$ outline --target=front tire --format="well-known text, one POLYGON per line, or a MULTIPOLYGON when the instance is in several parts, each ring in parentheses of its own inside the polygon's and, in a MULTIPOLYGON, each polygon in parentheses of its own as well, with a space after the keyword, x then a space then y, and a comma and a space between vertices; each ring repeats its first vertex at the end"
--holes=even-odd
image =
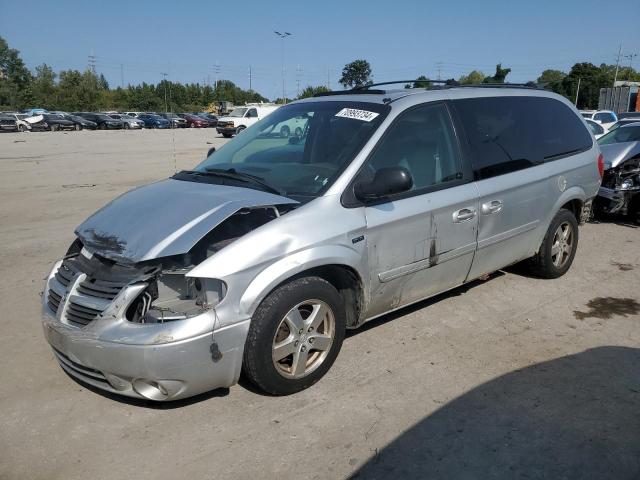
POLYGON ((244 349, 243 371, 250 381, 267 393, 278 395, 288 395, 310 387, 323 377, 335 361, 340 350, 345 335, 345 309, 343 300, 338 291, 327 281, 319 277, 303 277, 291 281, 279 287, 267 296, 257 309, 252 319, 244 349))
POLYGON ((236 135, 240 134, 243 130, 245 130, 246 127, 242 126, 238 126, 236 129, 236 135))
POLYGON ((537 254, 528 261, 528 268, 533 274, 542 278, 551 279, 557 278, 565 274, 569 269, 572 263, 576 253, 578 244, 578 223, 574 215, 571 211, 562 208, 555 216, 550 225, 537 254))

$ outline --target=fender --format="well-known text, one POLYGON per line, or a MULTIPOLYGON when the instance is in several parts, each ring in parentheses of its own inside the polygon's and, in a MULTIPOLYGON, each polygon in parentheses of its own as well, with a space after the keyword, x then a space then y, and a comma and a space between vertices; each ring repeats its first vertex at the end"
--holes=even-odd
MULTIPOLYGON (((546 218, 544 218, 538 233, 536 252, 542 242, 552 220, 563 205, 573 200, 578 200, 583 203, 587 200, 587 196, 583 188, 579 186, 572 186, 564 191, 559 197, 553 207, 549 212, 546 218)), ((578 217, 578 223, 580 220, 578 217)))
MULTIPOLYGON (((272 264, 257 275, 248 286, 241 298, 239 307, 242 316, 252 316, 260 303, 277 285, 297 274, 312 268, 328 265, 343 265, 354 269, 363 281, 364 277, 363 255, 356 250, 343 245, 325 245, 307 249, 285 257, 272 264)), ((367 282, 362 281, 362 286, 366 289, 367 282)))

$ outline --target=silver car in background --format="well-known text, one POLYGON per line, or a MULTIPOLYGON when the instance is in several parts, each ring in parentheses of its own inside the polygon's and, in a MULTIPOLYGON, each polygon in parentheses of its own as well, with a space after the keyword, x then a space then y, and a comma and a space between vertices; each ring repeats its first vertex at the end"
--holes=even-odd
POLYGON ((124 114, 115 113, 111 113, 107 115, 114 119, 119 120, 123 122, 123 129, 142 129, 144 126, 144 122, 134 117, 124 114))
POLYGON ((237 383, 241 371, 261 389, 272 394, 290 394, 313 385, 330 369, 342 345, 345 330, 523 260, 541 278, 557 278, 569 270, 578 246, 578 224, 588 216, 602 176, 602 157, 583 119, 566 99, 549 92, 523 88, 468 88, 380 90, 375 86, 306 99, 283 106, 213 153, 195 168, 121 195, 85 221, 76 230, 77 239, 49 273, 43 297, 43 330, 62 368, 77 379, 109 392, 154 400, 175 400, 237 383), (299 127, 282 136, 280 126, 290 121, 299 127))

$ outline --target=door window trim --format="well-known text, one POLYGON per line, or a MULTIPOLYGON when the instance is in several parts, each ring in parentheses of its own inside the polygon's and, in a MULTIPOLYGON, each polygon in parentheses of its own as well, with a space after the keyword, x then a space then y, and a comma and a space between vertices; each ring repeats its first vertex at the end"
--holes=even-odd
POLYGON ((474 181, 472 168, 467 155, 463 148, 457 125, 453 117, 449 100, 436 100, 438 101, 425 102, 413 105, 399 112, 386 129, 351 180, 341 195, 341 203, 344 208, 356 208, 364 206, 373 206, 422 195, 463 185, 474 181), (406 113, 426 106, 443 106, 453 134, 452 146, 458 155, 459 164, 463 177, 448 181, 386 197, 370 202, 363 202, 357 199, 354 192, 354 187, 360 176, 375 153, 379 150, 393 128, 406 113))

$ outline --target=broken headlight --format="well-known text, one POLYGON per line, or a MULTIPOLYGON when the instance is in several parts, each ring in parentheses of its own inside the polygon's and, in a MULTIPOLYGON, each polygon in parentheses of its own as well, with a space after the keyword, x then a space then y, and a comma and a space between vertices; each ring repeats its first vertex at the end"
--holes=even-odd
POLYGON ((127 311, 127 319, 136 323, 162 323, 170 321, 182 320, 199 315, 212 308, 220 302, 226 293, 226 285, 222 281, 214 279, 185 277, 186 271, 163 271, 149 281, 148 287, 142 292, 130 306, 127 311))

